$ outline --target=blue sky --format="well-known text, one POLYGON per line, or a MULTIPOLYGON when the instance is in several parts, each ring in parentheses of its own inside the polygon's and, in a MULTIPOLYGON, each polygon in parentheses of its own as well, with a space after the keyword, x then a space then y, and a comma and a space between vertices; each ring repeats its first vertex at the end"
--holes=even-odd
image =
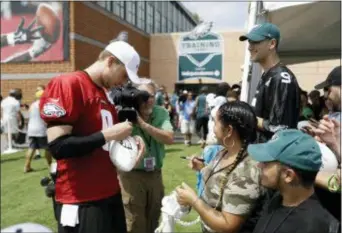
POLYGON ((209 2, 187 1, 182 1, 183 5, 192 12, 196 12, 204 21, 210 21, 214 22, 214 26, 213 30, 232 30, 236 29, 240 30, 245 28, 245 24, 247 20, 248 14, 248 2, 234 2, 230 1, 222 2, 209 2))

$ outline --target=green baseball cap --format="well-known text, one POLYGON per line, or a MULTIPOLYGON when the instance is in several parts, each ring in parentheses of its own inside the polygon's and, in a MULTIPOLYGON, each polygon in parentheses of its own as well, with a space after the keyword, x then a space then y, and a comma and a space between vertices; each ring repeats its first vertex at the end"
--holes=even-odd
POLYGON ((261 162, 270 162, 277 161, 281 163, 289 166, 295 168, 307 171, 319 171, 321 167, 322 163, 321 157, 322 157, 320 148, 318 144, 313 137, 298 130, 290 129, 288 130, 283 130, 278 132, 273 136, 271 140, 266 143, 250 145, 248 147, 248 152, 251 157, 255 160, 261 162))
POLYGON ((278 42, 280 39, 280 32, 279 28, 275 25, 270 23, 263 23, 265 24, 261 24, 257 25, 251 29, 252 30, 245 35, 239 37, 240 42, 241 41, 250 40, 255 42, 259 42, 268 39, 276 39, 278 42))

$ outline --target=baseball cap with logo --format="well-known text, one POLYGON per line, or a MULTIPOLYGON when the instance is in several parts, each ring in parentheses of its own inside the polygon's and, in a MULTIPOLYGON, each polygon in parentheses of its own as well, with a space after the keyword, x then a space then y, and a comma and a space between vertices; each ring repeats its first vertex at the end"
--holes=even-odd
POLYGON ((288 130, 283 130, 276 133, 271 140, 266 143, 249 145, 248 150, 249 155, 255 160, 261 162, 270 162, 277 161, 285 165, 295 168, 307 171, 319 171, 321 167, 322 163, 322 156, 320 148, 318 144, 313 137, 298 130, 290 129, 288 130))
POLYGON ((330 72, 326 80, 319 84, 315 86, 315 89, 319 89, 326 88, 332 86, 340 86, 341 84, 341 66, 337 66, 330 72))
POLYGON ((139 84, 148 83, 151 82, 147 79, 143 79, 139 78, 137 74, 140 63, 140 57, 139 55, 133 47, 127 43, 123 41, 114 41, 109 44, 105 49, 105 50, 109 52, 118 59, 124 64, 129 78, 132 83, 139 84))
POLYGON ((279 28, 275 25, 270 23, 266 23, 258 25, 257 25, 250 30, 247 34, 239 37, 240 42, 241 41, 250 40, 255 42, 259 42, 268 39, 276 39, 278 42, 280 39, 280 32, 279 28))

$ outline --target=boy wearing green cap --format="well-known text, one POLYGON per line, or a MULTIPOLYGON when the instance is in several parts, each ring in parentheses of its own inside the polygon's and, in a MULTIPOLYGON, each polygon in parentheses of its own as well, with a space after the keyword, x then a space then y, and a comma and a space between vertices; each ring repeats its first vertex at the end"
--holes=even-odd
POLYGON ((261 184, 266 187, 277 191, 273 197, 265 207, 253 232, 254 233, 319 233, 337 233, 339 229, 339 222, 326 210, 321 205, 314 192, 314 184, 316 176, 322 165, 320 149, 314 138, 298 130, 283 130, 275 134, 268 143, 249 145, 248 150, 249 155, 255 160, 259 162, 259 166, 261 170, 261 184))
POLYGON ((300 107, 300 90, 295 76, 285 65, 281 64, 277 51, 280 39, 280 33, 279 29, 276 25, 269 23, 265 23, 260 25, 256 25, 248 34, 239 37, 240 41, 248 40, 249 44, 249 49, 252 61, 260 64, 264 72, 258 84, 252 104, 258 118, 258 127, 260 131, 259 137, 259 141, 263 142, 269 140, 274 133, 282 129, 291 128, 297 128, 297 124, 299 119, 300 107))

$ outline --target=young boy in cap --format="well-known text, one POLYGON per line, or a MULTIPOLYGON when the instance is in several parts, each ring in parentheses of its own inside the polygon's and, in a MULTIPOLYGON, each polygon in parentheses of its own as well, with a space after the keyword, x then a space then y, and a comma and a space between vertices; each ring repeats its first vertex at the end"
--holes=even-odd
POLYGON ((255 144, 248 147, 249 154, 254 160, 258 161, 261 169, 261 182, 263 186, 277 191, 273 197, 265 207, 255 228, 253 233, 287 233, 292 232, 309 233, 338 232, 339 222, 322 207, 314 192, 314 184, 316 176, 321 167, 321 152, 319 147, 314 138, 298 130, 290 130, 278 131, 269 142, 261 144, 255 144))
POLYGON ((279 130, 289 128, 296 128, 299 119, 300 105, 300 90, 295 76, 285 65, 281 64, 277 51, 278 49, 280 38, 280 33, 279 29, 276 25, 269 23, 265 23, 254 27, 249 33, 240 37, 240 41, 248 40, 249 44, 249 49, 252 61, 260 64, 264 72, 261 77, 252 103, 258 118, 258 127, 260 131, 259 137, 259 141, 263 142, 271 138, 273 134, 279 130))

